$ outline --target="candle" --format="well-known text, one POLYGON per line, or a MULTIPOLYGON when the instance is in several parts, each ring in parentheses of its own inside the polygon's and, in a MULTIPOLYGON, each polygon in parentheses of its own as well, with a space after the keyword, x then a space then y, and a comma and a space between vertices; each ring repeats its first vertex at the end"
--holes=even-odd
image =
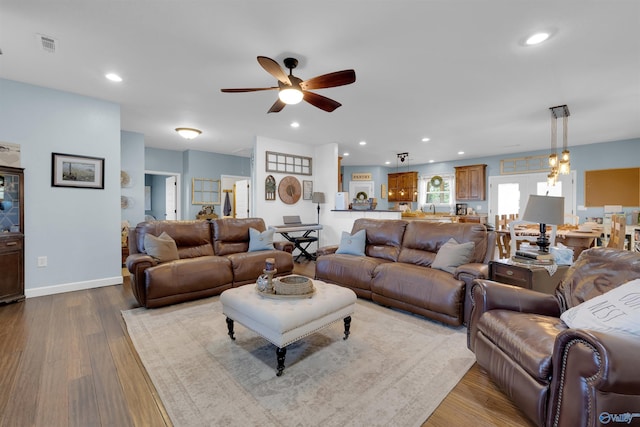
POLYGON ((275 267, 275 259, 273 258, 267 258, 266 261, 266 270, 269 271, 273 271, 275 267))

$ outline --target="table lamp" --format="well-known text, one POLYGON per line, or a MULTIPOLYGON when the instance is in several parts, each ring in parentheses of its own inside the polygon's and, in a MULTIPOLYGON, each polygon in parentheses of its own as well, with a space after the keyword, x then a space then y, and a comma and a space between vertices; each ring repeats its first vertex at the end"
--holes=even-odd
POLYGON ((320 206, 321 203, 325 203, 325 196, 323 192, 313 192, 312 197, 312 202, 317 204, 318 219, 317 223, 319 224, 320 206))
POLYGON ((548 252, 549 241, 546 235, 546 224, 556 225, 563 224, 564 220, 564 197, 545 196, 535 195, 530 195, 523 215, 521 220, 540 224, 540 234, 536 242, 541 252, 548 252))

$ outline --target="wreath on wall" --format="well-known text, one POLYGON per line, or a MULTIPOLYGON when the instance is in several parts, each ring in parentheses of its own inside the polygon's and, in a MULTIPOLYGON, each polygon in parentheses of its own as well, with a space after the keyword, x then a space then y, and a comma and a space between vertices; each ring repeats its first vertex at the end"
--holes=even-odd
POLYGON ((363 191, 361 191, 356 194, 356 200, 360 201, 364 201, 368 199, 368 194, 363 191))
POLYGON ((439 188, 442 185, 443 181, 442 177, 437 175, 431 178, 430 183, 433 187, 439 188))

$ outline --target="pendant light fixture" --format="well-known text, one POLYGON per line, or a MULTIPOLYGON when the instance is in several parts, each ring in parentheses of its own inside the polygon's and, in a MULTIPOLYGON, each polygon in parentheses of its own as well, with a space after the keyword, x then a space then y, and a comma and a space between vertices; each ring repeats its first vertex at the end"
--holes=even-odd
POLYGON ((548 185, 556 185, 558 174, 562 174, 566 175, 570 173, 570 153, 568 149, 568 118, 570 114, 567 105, 560 105, 562 106, 551 107, 551 153, 549 157, 549 165, 551 170, 548 176, 548 185), (563 150, 559 159, 557 155, 557 118, 563 118, 563 150))

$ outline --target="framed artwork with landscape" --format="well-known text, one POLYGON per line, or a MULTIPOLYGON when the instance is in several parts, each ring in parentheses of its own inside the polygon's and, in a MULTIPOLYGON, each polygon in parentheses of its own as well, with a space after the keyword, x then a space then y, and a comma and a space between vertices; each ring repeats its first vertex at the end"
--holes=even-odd
POLYGON ((59 187, 87 188, 92 189, 104 189, 104 158, 57 153, 52 153, 52 186, 59 187))

